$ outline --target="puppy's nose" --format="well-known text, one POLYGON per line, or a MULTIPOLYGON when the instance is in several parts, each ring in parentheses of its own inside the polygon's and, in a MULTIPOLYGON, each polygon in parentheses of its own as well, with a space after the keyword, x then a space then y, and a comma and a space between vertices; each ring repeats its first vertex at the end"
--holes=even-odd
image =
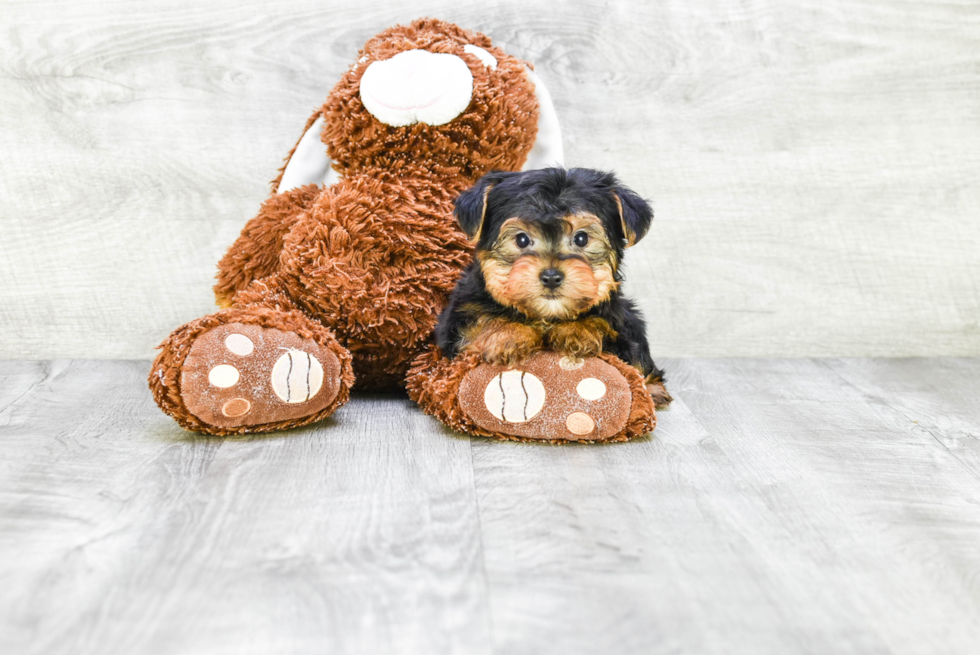
POLYGON ((563 273, 555 268, 548 268, 541 272, 540 276, 539 276, 542 283, 547 289, 553 290, 559 287, 563 281, 564 277, 563 273))

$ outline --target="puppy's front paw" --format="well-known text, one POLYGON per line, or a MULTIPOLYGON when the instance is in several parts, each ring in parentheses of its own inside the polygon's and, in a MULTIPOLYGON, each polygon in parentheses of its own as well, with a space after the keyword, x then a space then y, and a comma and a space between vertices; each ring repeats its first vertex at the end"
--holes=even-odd
POLYGON ((600 318, 592 317, 581 320, 558 324, 551 328, 547 334, 548 346, 555 351, 579 359, 599 355, 602 351, 603 340, 606 335, 614 337, 616 333, 611 329, 606 321, 600 318))
POLYGON ((507 366, 519 364, 542 348, 542 340, 540 332, 532 327, 517 323, 509 323, 501 327, 482 333, 467 349, 479 351, 487 363, 507 366))

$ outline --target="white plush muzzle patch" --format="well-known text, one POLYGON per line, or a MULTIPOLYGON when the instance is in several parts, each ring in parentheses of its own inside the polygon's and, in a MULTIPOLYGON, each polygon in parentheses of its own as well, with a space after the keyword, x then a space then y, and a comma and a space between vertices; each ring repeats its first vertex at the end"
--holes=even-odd
POLYGON ((360 97, 366 109, 381 122, 396 127, 406 126, 419 122, 431 125, 444 125, 465 111, 471 100, 473 88, 473 78, 468 66, 460 57, 446 53, 434 53, 423 50, 408 50, 388 59, 371 63, 363 75, 360 84, 360 97))
MULTIPOLYGON (((468 108, 472 93, 472 76, 463 59, 450 54, 438 54, 417 50, 398 54, 390 59, 371 63, 362 78, 360 89, 361 98, 369 112, 381 121, 396 126, 420 122, 436 125, 448 123, 468 108), (395 75, 405 61, 414 66, 413 59, 417 61, 440 61, 439 66, 445 66, 451 61, 446 70, 456 71, 443 80, 407 89, 407 84, 402 84, 399 91, 388 88, 387 76, 395 75), (431 96, 437 101, 428 107, 419 107, 427 102, 419 99, 441 84, 448 84, 453 87, 445 97, 431 96), (365 97, 377 97, 396 108, 385 107, 365 97), (413 55, 409 60, 399 59, 406 55, 413 55), (397 60, 395 67, 387 66, 397 60)), ((332 166, 321 138, 325 120, 320 115, 300 140, 285 169, 276 192, 282 193, 306 184, 331 185, 341 179, 332 166)), ((564 159, 560 128, 557 115, 547 88, 539 77, 528 68, 526 72, 533 83, 540 110, 536 141, 522 169, 527 170, 563 165, 564 159)), ((476 46, 468 45, 463 50, 468 54, 476 57, 489 69, 495 69, 498 61, 488 52, 476 46)), ((429 66, 429 72, 439 75, 442 68, 429 66)))

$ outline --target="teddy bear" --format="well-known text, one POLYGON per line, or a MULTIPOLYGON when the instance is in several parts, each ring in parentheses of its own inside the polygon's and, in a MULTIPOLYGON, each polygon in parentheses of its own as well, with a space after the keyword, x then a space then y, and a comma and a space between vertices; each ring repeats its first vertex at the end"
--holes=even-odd
MULTIPOLYGON (((563 163, 560 132, 549 94, 529 64, 495 47, 488 36, 428 17, 385 30, 367 41, 358 57, 307 122, 302 136, 288 155, 267 199, 219 263, 214 293, 220 310, 177 327, 163 342, 149 374, 149 385, 156 403, 185 429, 216 435, 268 432, 306 425, 329 416, 350 398, 351 388, 385 392, 404 384, 409 368, 425 366, 436 321, 457 279, 472 257, 472 245, 453 217, 453 199, 488 171, 530 169, 563 163)), ((427 379, 436 379, 441 369, 434 363, 427 379)))

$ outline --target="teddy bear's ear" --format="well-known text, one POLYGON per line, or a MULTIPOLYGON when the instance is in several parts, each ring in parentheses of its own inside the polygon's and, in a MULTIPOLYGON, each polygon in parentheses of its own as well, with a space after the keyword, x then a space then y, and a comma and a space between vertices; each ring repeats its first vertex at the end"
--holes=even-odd
POLYGON ((623 234, 627 247, 634 245, 644 237, 650 226, 653 216, 653 211, 649 204, 628 188, 622 185, 618 185, 613 188, 612 194, 618 209, 623 234))
POLYGON ((289 158, 275 192, 280 193, 308 184, 314 184, 328 186, 339 180, 339 176, 333 168, 326 151, 326 146, 322 141, 320 137, 324 124, 324 118, 320 115, 310 125, 303 135, 289 158))
POLYGON ((538 128, 535 142, 522 168, 523 171, 552 167, 560 167, 564 165, 564 158, 561 132, 556 112, 549 92, 540 77, 528 67, 526 73, 535 86, 535 93, 539 106, 538 128))
POLYGON ((460 226, 469 238, 472 244, 476 244, 480 239, 488 212, 490 201, 490 194, 494 187, 505 179, 520 174, 512 172, 493 171, 480 178, 475 185, 471 187, 458 196, 454 204, 454 214, 460 226))

